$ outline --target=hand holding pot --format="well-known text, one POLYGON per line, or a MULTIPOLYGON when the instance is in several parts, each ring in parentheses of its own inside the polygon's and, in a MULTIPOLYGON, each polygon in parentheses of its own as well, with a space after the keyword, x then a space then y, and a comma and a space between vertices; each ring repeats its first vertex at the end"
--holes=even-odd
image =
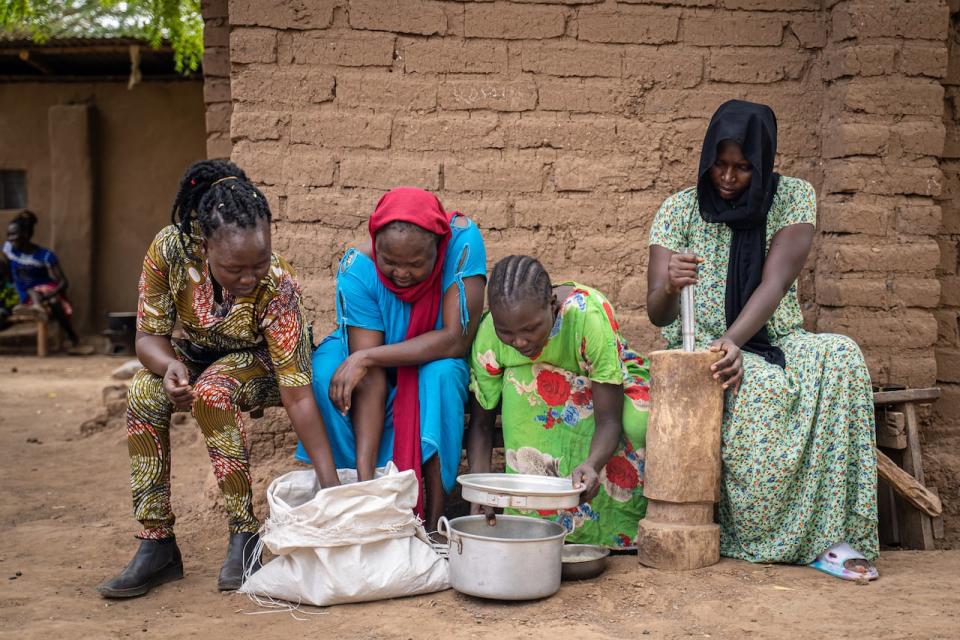
POLYGON ((590 501, 598 494, 600 485, 598 472, 588 463, 583 463, 574 469, 571 475, 573 487, 581 490, 580 499, 581 505, 590 501))
POLYGON ((484 515, 489 526, 496 526, 496 515, 493 507, 479 504, 471 503, 470 515, 484 515))

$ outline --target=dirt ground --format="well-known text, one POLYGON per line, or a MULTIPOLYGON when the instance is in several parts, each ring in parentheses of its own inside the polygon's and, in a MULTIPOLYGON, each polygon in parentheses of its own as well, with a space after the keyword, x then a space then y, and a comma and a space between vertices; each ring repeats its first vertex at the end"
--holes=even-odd
POLYGON ((565 584, 556 596, 540 602, 511 604, 483 601, 448 591, 427 596, 367 604, 312 609, 298 621, 285 612, 264 614, 242 594, 218 594, 214 584, 226 541, 225 518, 213 510, 206 490, 210 470, 203 444, 190 423, 173 428, 174 504, 178 517, 178 537, 185 559, 186 579, 160 587, 143 598, 122 602, 101 600, 93 587, 122 567, 135 548, 136 522, 131 518, 125 436, 115 425, 89 436, 82 436, 78 425, 101 410, 101 389, 112 383, 107 374, 120 362, 102 357, 85 358, 0 356, 0 540, 0 638, 117 638, 256 637, 262 639, 304 637, 383 639, 496 637, 501 638, 846 638, 960 638, 960 551, 888 552, 879 561, 882 580, 866 586, 845 583, 802 567, 753 565, 728 559, 711 568, 685 573, 669 573, 640 568, 633 556, 614 557, 608 572, 594 581, 565 584))

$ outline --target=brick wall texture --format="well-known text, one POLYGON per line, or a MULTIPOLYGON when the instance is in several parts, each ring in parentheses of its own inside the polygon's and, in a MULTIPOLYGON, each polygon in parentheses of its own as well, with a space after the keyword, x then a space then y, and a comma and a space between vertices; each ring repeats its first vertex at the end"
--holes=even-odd
POLYGON ((202 0, 201 11, 204 22, 204 39, 205 49, 203 61, 204 83, 204 99, 206 107, 207 158, 229 158, 232 150, 230 135, 230 128, 232 108, 230 85, 230 67, 228 5, 228 0, 202 0))
POLYGON ((810 330, 844 332, 859 341, 876 382, 944 386, 945 393, 925 434, 932 482, 957 513, 957 422, 960 417, 960 276, 957 269, 960 203, 960 33, 951 14, 959 0, 732 0, 215 0, 204 2, 209 145, 211 157, 230 155, 265 189, 276 217, 275 245, 299 270, 318 336, 332 328, 335 265, 344 248, 365 235, 365 220, 385 189, 413 184, 436 192, 448 209, 464 211, 482 226, 491 262, 513 252, 539 256, 555 280, 571 278, 596 286, 613 299, 628 337, 642 350, 661 344, 645 316, 647 232, 658 205, 668 194, 692 184, 707 120, 721 102, 736 97, 769 103, 780 118, 779 170, 812 181, 820 200, 817 244, 800 281, 804 312, 810 330))
POLYGON ((945 522, 952 523, 949 540, 955 548, 960 546, 960 536, 956 531, 960 526, 960 385, 960 260, 958 256, 960 248, 960 1, 953 0, 950 7, 952 12, 947 41, 948 45, 947 70, 942 80, 945 89, 943 119, 945 130, 945 143, 940 163, 944 176, 944 185, 938 199, 943 217, 936 239, 940 250, 940 261, 936 268, 940 287, 940 300, 934 312, 938 326, 938 338, 935 350, 938 386, 942 388, 943 396, 934 407, 933 421, 924 434, 926 447, 925 470, 937 478, 948 515, 945 522))

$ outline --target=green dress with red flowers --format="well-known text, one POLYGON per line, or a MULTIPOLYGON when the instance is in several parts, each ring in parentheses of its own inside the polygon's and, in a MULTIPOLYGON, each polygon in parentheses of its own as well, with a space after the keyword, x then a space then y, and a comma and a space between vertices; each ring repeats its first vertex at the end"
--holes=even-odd
POLYGON ((634 549, 638 522, 644 515, 647 503, 643 495, 643 476, 648 406, 648 361, 630 349, 621 333, 611 304, 599 291, 576 283, 564 283, 573 289, 563 302, 544 349, 533 361, 498 339, 490 316, 483 317, 470 355, 472 391, 482 407, 493 410, 501 403, 507 472, 566 477, 587 458, 594 431, 592 383, 619 384, 624 388, 623 429, 620 445, 600 473, 601 491, 591 502, 563 512, 518 512, 558 521, 571 531, 567 541, 600 545, 615 549, 634 549))

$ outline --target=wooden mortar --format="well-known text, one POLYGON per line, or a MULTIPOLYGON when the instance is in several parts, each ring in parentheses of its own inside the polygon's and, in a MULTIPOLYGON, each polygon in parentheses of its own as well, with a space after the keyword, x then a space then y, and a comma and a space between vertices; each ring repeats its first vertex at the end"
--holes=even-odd
POLYGON ((719 526, 713 522, 714 504, 718 501, 721 469, 720 449, 724 396, 723 388, 711 375, 710 366, 723 356, 721 352, 667 350, 650 353, 651 388, 650 410, 646 440, 644 491, 648 501, 646 517, 639 522, 637 545, 639 562, 646 566, 669 570, 690 570, 715 564, 719 559, 719 526))

